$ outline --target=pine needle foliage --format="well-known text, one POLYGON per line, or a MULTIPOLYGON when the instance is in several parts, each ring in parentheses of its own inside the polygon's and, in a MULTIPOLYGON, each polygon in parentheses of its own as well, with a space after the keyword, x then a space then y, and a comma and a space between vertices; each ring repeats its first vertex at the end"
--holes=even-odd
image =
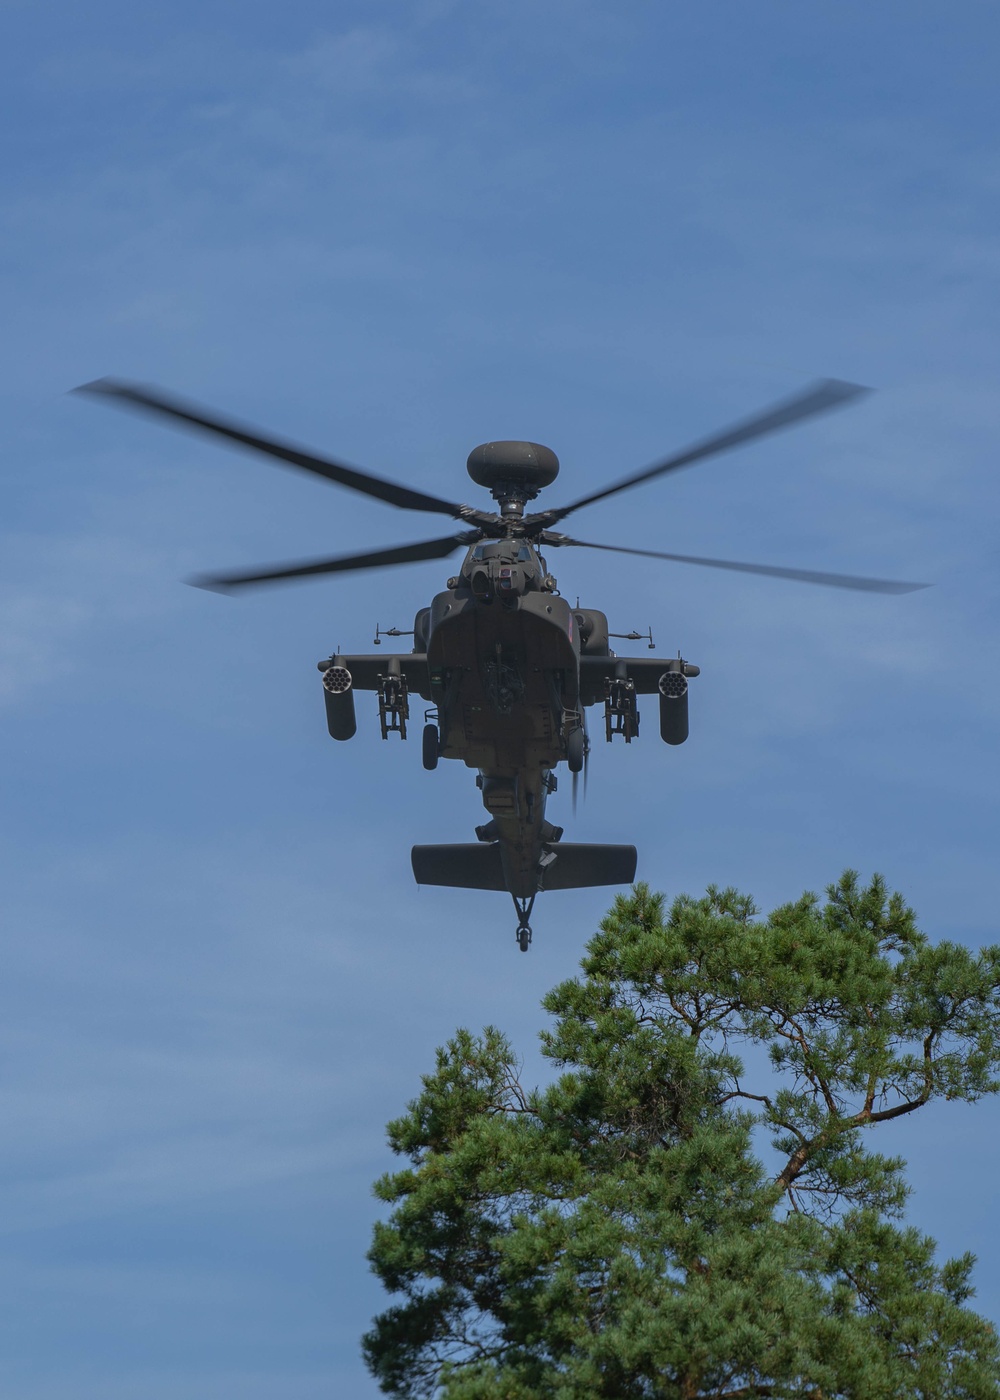
POLYGON ((970 1310, 972 1255, 936 1264, 934 1242, 901 1220, 907 1189, 901 1160, 871 1150, 879 1126, 938 1099, 974 1101, 1000 1089, 1000 947, 974 954, 953 942, 930 943, 901 897, 848 871, 822 901, 809 894, 760 920, 750 898, 711 886, 702 899, 679 897, 669 910, 644 884, 617 900, 582 960, 583 976, 558 985, 543 1002, 554 1023, 541 1040, 559 1076, 543 1089, 524 1090, 514 1049, 495 1027, 478 1036, 462 1030, 441 1050, 420 1094, 388 1129, 390 1146, 410 1163, 374 1187, 392 1215, 376 1227, 369 1260, 386 1289, 402 1298, 376 1319, 362 1346, 371 1371, 389 1395, 450 1400, 653 1400, 998 1400, 1000 1351, 994 1327, 970 1310), (771 1170, 753 1149, 762 1132, 770 1142, 771 1170))

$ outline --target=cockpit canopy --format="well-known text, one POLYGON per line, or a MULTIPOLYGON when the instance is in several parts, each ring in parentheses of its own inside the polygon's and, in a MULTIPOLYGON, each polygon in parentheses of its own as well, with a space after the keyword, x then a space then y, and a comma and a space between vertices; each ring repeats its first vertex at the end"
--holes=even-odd
POLYGON ((472 550, 469 556, 469 562, 478 562, 492 558, 502 558, 511 562, 526 563, 532 563, 534 558, 533 552, 529 546, 524 543, 514 546, 505 541, 501 542, 495 541, 476 545, 472 550))
POLYGON ((491 602, 494 598, 511 605, 522 595, 545 586, 545 565, 533 547, 522 538, 510 537, 502 540, 485 541, 474 545, 470 550, 463 565, 461 577, 476 597, 485 602, 491 602))

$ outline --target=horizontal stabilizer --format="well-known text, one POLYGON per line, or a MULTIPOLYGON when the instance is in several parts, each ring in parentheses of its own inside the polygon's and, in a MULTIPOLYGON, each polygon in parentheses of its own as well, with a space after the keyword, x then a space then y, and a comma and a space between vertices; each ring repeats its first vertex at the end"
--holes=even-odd
POLYGON ((411 862, 415 880, 420 884, 504 891, 506 887, 499 844, 472 843, 468 844, 418 845, 411 849, 411 862))
POLYGON ((545 890, 567 889, 597 886, 631 884, 635 878, 637 859, 637 847, 629 845, 573 844, 559 843, 549 848, 556 859, 544 870, 539 884, 545 890))
MULTIPOLYGON (((539 889, 549 890, 629 884, 636 878, 637 849, 630 845, 573 844, 556 843, 545 848, 551 857, 539 872, 539 889)), ((500 842, 488 843, 413 846, 411 853, 412 870, 418 884, 504 891, 508 888, 504 874, 500 842)))

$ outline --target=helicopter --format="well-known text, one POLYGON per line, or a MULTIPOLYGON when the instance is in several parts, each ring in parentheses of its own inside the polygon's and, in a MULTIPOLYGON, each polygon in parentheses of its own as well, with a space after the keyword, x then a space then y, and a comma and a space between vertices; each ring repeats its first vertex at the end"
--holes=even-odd
POLYGON ((408 736, 411 696, 427 704, 421 742, 423 768, 433 771, 441 758, 459 760, 475 770, 487 821, 475 828, 475 843, 412 846, 411 865, 417 883, 508 892, 518 919, 515 937, 522 953, 531 945, 531 911, 541 891, 632 883, 637 868, 636 846, 562 842, 563 830, 545 818, 546 799, 557 789, 556 767, 565 760, 575 789, 591 748, 585 711, 603 703, 605 739, 633 743, 639 732, 638 696, 657 696, 660 736, 669 745, 680 745, 689 737, 688 684, 701 670, 683 658, 621 657, 609 646, 612 639, 638 640, 643 633, 611 634, 606 613, 572 605, 561 594, 541 550, 587 548, 853 590, 901 595, 929 585, 717 559, 585 541, 567 536, 554 527, 580 509, 855 400, 868 390, 845 381, 825 379, 711 437, 562 506, 530 511, 530 503, 557 479, 560 461, 551 449, 530 441, 498 440, 479 445, 467 458, 471 481, 490 492, 497 510, 461 504, 376 476, 217 414, 152 386, 106 377, 72 391, 165 419, 303 470, 393 506, 448 517, 463 527, 439 538, 371 551, 243 571, 203 575, 189 582, 225 594, 250 586, 447 558, 463 550, 463 563, 429 605, 418 609, 411 632, 376 629, 376 638, 413 635, 412 650, 396 654, 332 654, 319 661, 329 735, 342 743, 356 734, 355 693, 374 692, 382 738, 408 736))

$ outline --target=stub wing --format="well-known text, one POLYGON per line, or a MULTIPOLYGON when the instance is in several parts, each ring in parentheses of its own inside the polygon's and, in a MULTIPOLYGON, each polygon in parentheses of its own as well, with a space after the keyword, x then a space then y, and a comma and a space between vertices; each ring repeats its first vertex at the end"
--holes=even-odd
POLYGON ((614 678, 623 664, 628 677, 633 682, 636 694, 657 694, 660 679, 668 665, 662 657, 617 657, 582 656, 580 660, 580 686, 582 703, 588 705, 603 701, 605 694, 605 682, 614 678))
MULTIPOLYGON (((341 655, 335 659, 350 672, 352 687, 355 691, 378 691, 382 677, 390 672, 390 661, 398 665, 398 673, 404 677, 410 691, 419 694, 424 698, 429 698, 429 675, 427 657, 424 652, 402 653, 385 653, 358 655, 341 655)), ((331 657, 318 663, 318 669, 324 671, 332 665, 335 658, 331 657)))

